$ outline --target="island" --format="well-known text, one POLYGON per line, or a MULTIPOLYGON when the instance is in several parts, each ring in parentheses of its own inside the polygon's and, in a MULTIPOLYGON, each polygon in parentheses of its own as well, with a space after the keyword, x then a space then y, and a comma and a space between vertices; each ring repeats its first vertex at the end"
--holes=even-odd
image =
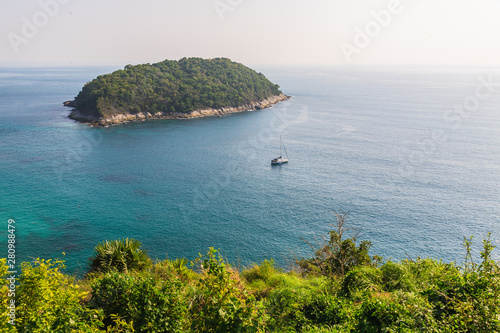
POLYGON ((204 59, 200 58, 183 58, 179 60, 166 60, 155 64, 127 65, 122 69, 109 74, 99 76, 85 85, 74 100, 65 102, 65 106, 74 107, 68 118, 95 126, 106 126, 136 121, 144 121, 148 119, 174 119, 195 118, 209 116, 221 116, 231 113, 263 109, 290 98, 281 92, 278 85, 271 82, 263 75, 244 65, 225 58, 204 59))

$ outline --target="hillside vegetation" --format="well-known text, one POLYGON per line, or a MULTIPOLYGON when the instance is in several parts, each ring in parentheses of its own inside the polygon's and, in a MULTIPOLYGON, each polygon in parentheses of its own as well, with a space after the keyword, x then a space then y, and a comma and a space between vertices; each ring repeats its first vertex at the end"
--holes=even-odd
MULTIPOLYGON (((367 241, 358 242, 355 236, 347 237, 345 215, 338 215, 339 220, 322 245, 317 246, 313 257, 300 260, 288 271, 276 267, 272 259, 239 271, 227 263, 217 250, 211 249, 191 262, 185 259, 152 261, 136 240, 125 240, 99 243, 90 259, 89 272, 85 278, 79 280, 62 273, 64 262, 39 259, 23 263, 15 295, 15 327, 10 324, 8 291, 5 283, 0 292, 0 332, 281 332, 307 332, 312 333, 341 332, 500 332, 500 265, 492 259, 493 246, 487 236, 484 240, 480 263, 472 260, 472 238, 464 240, 464 264, 447 263, 433 259, 403 260, 399 262, 383 261, 380 257, 368 255, 371 243, 367 241)), ((7 277, 7 267, 3 258, 0 267, 0 276, 7 277)))
POLYGON ((207 59, 197 58, 184 58, 178 61, 168 60, 157 63, 132 66, 128 65, 122 70, 98 77, 85 85, 70 106, 74 106, 82 115, 96 119, 113 117, 119 114, 137 114, 141 113, 160 114, 188 113, 194 110, 211 108, 216 109, 227 107, 238 107, 251 104, 281 94, 279 86, 272 83, 263 75, 243 65, 224 58, 207 59))

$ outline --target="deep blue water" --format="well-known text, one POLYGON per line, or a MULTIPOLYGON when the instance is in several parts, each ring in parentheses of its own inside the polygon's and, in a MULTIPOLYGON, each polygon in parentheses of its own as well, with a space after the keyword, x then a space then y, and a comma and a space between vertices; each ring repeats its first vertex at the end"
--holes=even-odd
POLYGON ((7 252, 7 219, 16 219, 17 258, 24 261, 34 257, 65 258, 71 271, 83 273, 94 246, 102 240, 132 237, 139 239, 155 258, 195 257, 211 246, 218 248, 233 262, 244 266, 271 257, 283 265, 295 257, 311 256, 311 249, 302 239, 313 241, 325 235, 334 219, 331 211, 349 211, 351 225, 362 230, 358 238, 373 241, 372 253, 395 259, 420 256, 460 261, 463 257, 462 239, 474 235, 478 246, 488 231, 499 245, 500 207, 500 73, 499 69, 365 68, 346 69, 298 68, 257 68, 294 98, 269 109, 217 118, 153 121, 104 129, 87 127, 66 118, 70 109, 62 106, 62 102, 74 98, 86 81, 115 69, 110 67, 87 68, 0 69, 0 227, 0 251, 4 257, 7 252), (280 134, 289 154, 289 164, 272 168, 269 161, 279 153, 280 134), (485 86, 481 80, 493 80, 494 84, 485 86))

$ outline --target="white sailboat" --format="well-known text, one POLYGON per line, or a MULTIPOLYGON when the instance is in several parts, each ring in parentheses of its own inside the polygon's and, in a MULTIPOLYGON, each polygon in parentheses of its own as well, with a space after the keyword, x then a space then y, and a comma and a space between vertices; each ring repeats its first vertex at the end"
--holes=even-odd
POLYGON ((288 163, 288 158, 286 150, 282 141, 282 137, 280 135, 280 156, 276 158, 271 160, 271 164, 274 165, 280 165, 284 163, 288 163), (285 152, 286 158, 283 158, 282 151, 283 149, 285 152))

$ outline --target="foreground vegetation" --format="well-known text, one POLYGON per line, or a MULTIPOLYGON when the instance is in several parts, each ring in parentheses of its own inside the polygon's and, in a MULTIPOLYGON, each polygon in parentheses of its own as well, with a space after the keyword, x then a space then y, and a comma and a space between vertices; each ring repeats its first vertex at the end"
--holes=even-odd
MULTIPOLYGON (((493 247, 488 237, 484 239, 480 263, 472 261, 472 238, 464 241, 465 262, 460 265, 431 259, 403 260, 398 263, 367 254, 372 243, 365 241, 358 243, 355 236, 347 237, 346 215, 338 215, 336 224, 323 244, 316 247, 313 258, 299 260, 291 271, 287 271, 277 268, 271 259, 241 271, 229 265, 214 248, 190 263, 185 259, 152 261, 136 240, 125 240, 101 243, 96 247, 87 276, 79 280, 63 273, 63 262, 39 259, 30 263, 24 262, 16 291, 15 327, 10 324, 8 288, 4 285, 0 292, 1 305, 0 332, 272 332, 500 332, 500 265, 492 259, 493 247)), ((3 259, 0 268, 0 275, 7 278, 7 267, 3 259)))
POLYGON ((98 118, 105 118, 120 114, 157 113, 167 114, 178 113, 185 113, 199 109, 230 107, 237 107, 261 101, 269 97, 282 94, 278 86, 272 83, 263 75, 243 65, 224 58, 207 59, 195 58, 184 58, 178 61, 168 60, 153 64, 146 64, 133 66, 129 65, 122 70, 98 77, 85 85, 72 103, 83 115, 88 115, 98 118))

